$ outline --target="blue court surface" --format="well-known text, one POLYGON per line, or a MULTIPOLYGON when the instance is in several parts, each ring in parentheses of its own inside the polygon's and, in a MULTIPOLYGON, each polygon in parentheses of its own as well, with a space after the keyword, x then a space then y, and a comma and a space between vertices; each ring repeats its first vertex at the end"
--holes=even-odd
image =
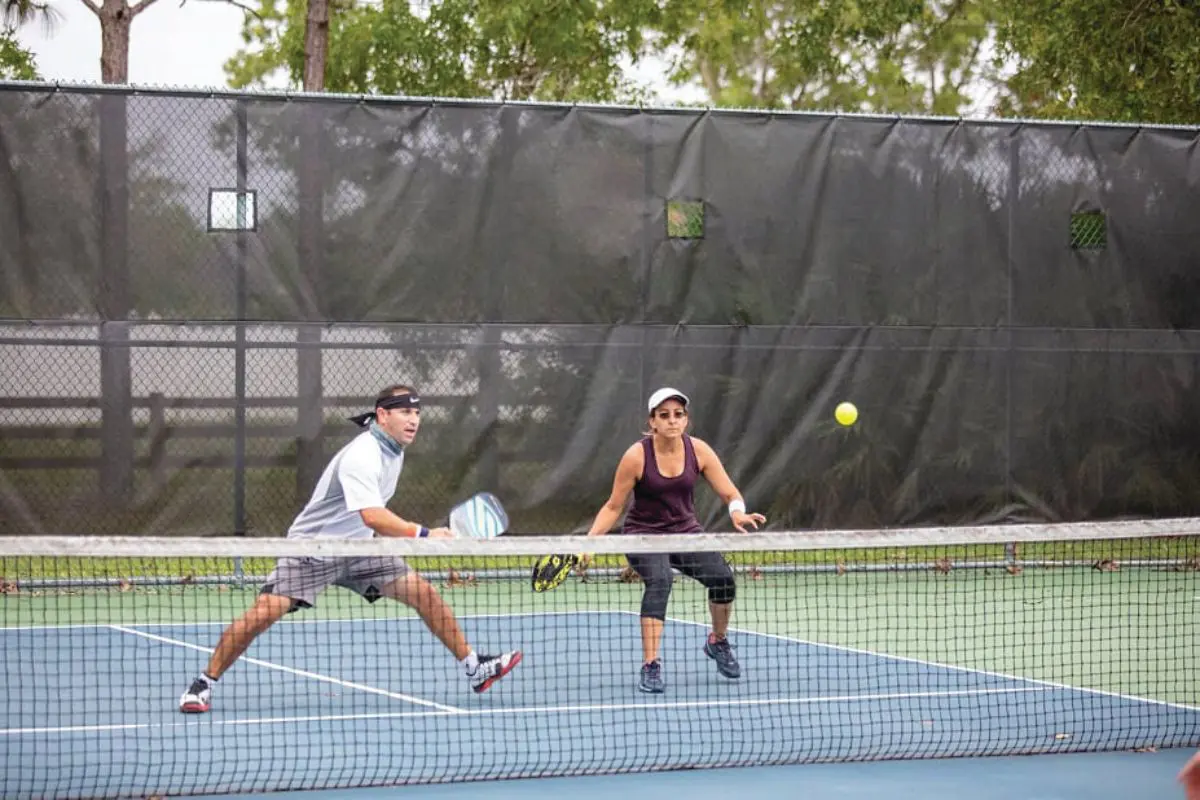
MULTIPOLYGON (((814 800, 1082 800, 1183 800, 1184 794, 1175 776, 1195 751, 1189 748, 1152 752, 1081 753, 1053 755, 732 768, 569 778, 526 779, 486 784, 485 792, 476 783, 270 794, 271 800, 382 800, 387 797, 414 800, 554 800, 567 796, 579 800, 640 796, 671 796, 693 800, 781 800, 786 797, 814 800)), ((209 796, 210 800, 235 800, 242 795, 209 796)))
MULTIPOLYGON (((483 649, 521 647, 526 659, 514 673, 481 696, 470 693, 454 661, 417 619, 395 618, 283 622, 259 639, 221 681, 208 716, 183 716, 175 708, 181 691, 204 664, 225 623, 16 627, 0 630, 6 670, 19 691, 6 699, 1 736, 4 797, 231 793, 319 789, 770 764, 1131 749, 1151 739, 1158 749, 1194 746, 1200 733, 1200 709, 745 631, 733 638, 745 673, 739 682, 723 679, 699 650, 706 628, 689 622, 669 621, 663 638, 667 693, 651 697, 635 691, 640 654, 636 612, 602 611, 460 617, 464 630, 483 649)), ((453 797, 448 792, 520 786, 630 786, 646 780, 715 781, 726 772, 769 782, 772 769, 761 768, 403 789, 407 797, 453 797)), ((975 761, 933 760, 871 764, 821 764, 780 768, 798 777, 918 768, 928 777, 975 761)), ((987 758, 986 764, 1038 760, 987 758)))

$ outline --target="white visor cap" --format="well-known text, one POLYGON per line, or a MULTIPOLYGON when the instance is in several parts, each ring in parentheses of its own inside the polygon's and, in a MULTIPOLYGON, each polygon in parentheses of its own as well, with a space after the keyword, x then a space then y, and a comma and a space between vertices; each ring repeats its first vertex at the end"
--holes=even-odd
POLYGON ((651 415, 656 408, 668 399, 677 399, 681 401, 685 408, 689 405, 689 398, 682 392, 676 389, 668 387, 664 387, 654 392, 650 397, 648 403, 648 411, 651 415))

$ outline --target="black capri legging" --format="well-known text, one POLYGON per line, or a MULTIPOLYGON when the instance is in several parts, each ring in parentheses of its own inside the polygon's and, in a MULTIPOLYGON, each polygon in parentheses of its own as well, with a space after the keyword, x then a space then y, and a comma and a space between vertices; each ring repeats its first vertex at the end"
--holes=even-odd
POLYGON ((674 578, 672 569, 676 569, 707 587, 710 602, 717 604, 727 604, 733 602, 736 592, 735 579, 731 568, 723 556, 715 552, 694 552, 679 554, 626 554, 629 564, 641 577, 645 585, 640 616, 661 620, 665 619, 668 601, 674 578))

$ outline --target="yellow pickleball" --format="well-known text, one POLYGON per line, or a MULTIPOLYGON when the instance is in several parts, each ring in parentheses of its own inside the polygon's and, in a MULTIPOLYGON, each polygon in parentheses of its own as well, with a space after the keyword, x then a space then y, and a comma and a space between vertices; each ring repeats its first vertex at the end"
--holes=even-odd
POLYGON ((853 425, 859 415, 856 407, 853 403, 847 402, 842 402, 835 408, 835 417, 838 422, 845 426, 853 425))

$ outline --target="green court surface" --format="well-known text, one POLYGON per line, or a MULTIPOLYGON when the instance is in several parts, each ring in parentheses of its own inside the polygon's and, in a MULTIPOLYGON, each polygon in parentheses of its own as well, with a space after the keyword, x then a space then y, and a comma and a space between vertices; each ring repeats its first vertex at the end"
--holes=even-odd
MULTIPOLYGON (((1179 668, 1179 654, 1200 652, 1200 633, 1193 621, 1200 606, 1200 573, 1190 570, 1124 567, 1111 571, 1084 566, 1063 568, 967 569, 864 572, 774 573, 741 574, 732 625, 741 630, 1034 679, 1176 703, 1193 704, 1200 700, 1200 671, 1179 668)), ((216 623, 230 621, 252 603, 258 586, 253 575, 241 585, 144 586, 138 580, 108 588, 31 589, 8 593, 0 603, 0 625, 216 623)), ((555 591, 535 595, 524 578, 475 580, 473 570, 489 566, 469 562, 435 582, 458 615, 493 615, 589 611, 638 611, 642 586, 613 579, 570 579, 555 591)), ((326 591, 316 607, 288 619, 300 621, 412 615, 408 608, 385 600, 368 607, 357 596, 336 587, 326 591)), ((677 576, 668 612, 674 619, 704 623, 708 616, 702 586, 677 576)))

